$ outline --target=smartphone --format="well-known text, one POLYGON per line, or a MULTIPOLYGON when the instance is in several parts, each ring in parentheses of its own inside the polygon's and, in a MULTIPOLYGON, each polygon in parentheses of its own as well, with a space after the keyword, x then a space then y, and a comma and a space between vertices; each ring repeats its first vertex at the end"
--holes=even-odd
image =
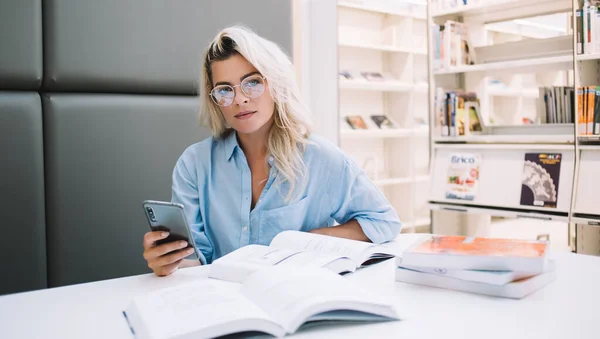
POLYGON ((185 215, 184 206, 180 204, 160 201, 147 200, 143 202, 143 209, 152 231, 166 231, 170 233, 167 238, 157 241, 156 244, 159 245, 173 241, 184 240, 188 242, 188 248, 193 248, 195 251, 184 259, 191 259, 200 260, 199 252, 193 240, 185 215))

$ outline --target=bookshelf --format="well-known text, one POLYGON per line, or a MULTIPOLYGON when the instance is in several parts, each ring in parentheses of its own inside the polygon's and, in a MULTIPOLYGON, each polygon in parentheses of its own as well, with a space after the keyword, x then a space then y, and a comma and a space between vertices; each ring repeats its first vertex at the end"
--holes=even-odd
MULTIPOLYGON (((445 233, 449 230, 456 230, 484 236, 502 233, 497 228, 520 224, 529 219, 538 234, 551 233, 551 239, 569 239, 569 244, 560 244, 561 249, 573 246, 573 218, 593 218, 590 196, 595 188, 589 182, 592 172, 600 173, 600 149, 582 148, 582 143, 594 143, 593 136, 577 137, 576 131, 577 121, 568 121, 567 107, 571 104, 576 106, 578 102, 570 97, 567 87, 577 88, 582 81, 577 74, 594 74, 583 77, 588 86, 600 84, 597 73, 598 59, 593 55, 577 56, 575 50, 575 35, 569 22, 574 12, 575 0, 519 0, 473 1, 451 8, 442 8, 450 2, 439 0, 429 0, 427 12, 429 45, 428 61, 429 107, 430 121, 435 122, 430 135, 431 161, 431 183, 428 201, 433 214, 433 232, 445 233), (479 116, 484 130, 465 135, 443 136, 438 107, 444 103, 436 100, 441 94, 460 91, 476 93, 479 101, 479 116), (464 30, 473 55, 468 55, 473 64, 459 63, 454 65, 439 58, 441 51, 435 44, 440 34, 435 25, 447 25, 449 20, 457 23, 458 31, 464 30), (536 182, 527 181, 523 168, 531 165, 524 162, 534 154, 543 154, 551 156, 560 155, 559 175, 554 187, 543 193, 536 182), (450 194, 449 175, 460 166, 460 161, 478 163, 478 181, 473 196, 461 193, 450 194), (539 88, 556 88, 562 102, 556 97, 556 115, 545 114, 544 100, 549 93, 539 88), (539 206, 543 194, 556 193, 556 203, 539 206), (529 190, 521 186, 531 187, 533 203, 522 197, 529 190), (586 187, 578 190, 581 180, 588 182, 586 187)), ((465 54, 449 54, 458 61, 465 56, 465 54)), ((542 175, 540 180, 545 186, 550 180, 542 175)), ((600 223, 600 209, 595 207, 598 219, 600 223)))
POLYGON ((549 14, 570 12, 572 8, 572 0, 488 0, 470 1, 474 4, 461 5, 457 5, 451 8, 443 8, 444 0, 432 1, 430 0, 431 16, 434 20, 439 22, 454 18, 461 17, 466 21, 491 23, 509 21, 513 19, 527 18, 546 15, 549 14))
MULTIPOLYGON (((600 188, 600 181, 598 177, 600 170, 600 133, 597 127, 593 128, 594 124, 599 121, 600 108, 595 107, 590 121, 584 116, 576 113, 576 122, 574 132, 576 136, 575 141, 575 157, 576 163, 573 190, 573 198, 571 202, 571 222, 575 225, 576 247, 577 252, 587 254, 600 255, 600 208, 597 202, 597 193, 600 188), (587 131, 581 129, 581 123, 587 123, 593 127, 587 131)), ((576 88, 592 86, 600 86, 600 51, 597 47, 589 50, 585 47, 580 51, 575 37, 574 48, 576 50, 574 75, 576 88)), ((584 9, 584 4, 578 0, 573 0, 573 16, 577 18, 577 11, 584 9)), ((576 107, 583 104, 584 110, 590 100, 583 100, 582 96, 576 95, 575 102, 576 107)), ((592 41, 600 39, 596 32, 592 32, 592 41)), ((577 28, 574 32, 576 38, 579 32, 577 28)))
POLYGON ((339 0, 337 4, 338 36, 338 70, 347 76, 340 75, 338 83, 339 97, 339 123, 340 147, 358 163, 395 208, 404 224, 403 232, 429 232, 430 216, 426 195, 429 185, 429 132, 427 103, 428 99, 426 27, 427 19, 425 1, 407 0, 339 0), (373 115, 385 115, 395 127, 382 130, 371 117, 373 115), (368 129, 354 129, 345 118, 350 116, 361 116, 368 129))

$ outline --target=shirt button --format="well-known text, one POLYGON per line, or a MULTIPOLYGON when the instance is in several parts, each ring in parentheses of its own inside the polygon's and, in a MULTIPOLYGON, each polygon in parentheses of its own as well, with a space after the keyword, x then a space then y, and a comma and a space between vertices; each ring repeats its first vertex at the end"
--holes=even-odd
POLYGON ((243 229, 243 231, 247 231, 248 227, 246 226, 244 226, 243 229))
POLYGON ((249 200, 249 197, 246 196, 245 199, 246 201, 249 200))

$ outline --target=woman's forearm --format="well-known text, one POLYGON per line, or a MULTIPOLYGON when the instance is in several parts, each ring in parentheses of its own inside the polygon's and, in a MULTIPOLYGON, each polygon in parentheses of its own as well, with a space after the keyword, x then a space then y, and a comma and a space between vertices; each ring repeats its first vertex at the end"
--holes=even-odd
POLYGON ((338 226, 321 228, 311 230, 310 233, 314 233, 355 240, 361 241, 370 242, 370 239, 366 236, 361 227, 359 223, 354 219, 338 226))

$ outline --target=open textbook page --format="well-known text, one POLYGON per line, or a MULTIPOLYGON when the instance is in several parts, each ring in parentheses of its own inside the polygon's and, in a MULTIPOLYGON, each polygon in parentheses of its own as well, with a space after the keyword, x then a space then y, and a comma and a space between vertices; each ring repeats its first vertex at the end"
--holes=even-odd
POLYGON ((355 262, 357 267, 369 264, 379 260, 394 257, 394 249, 371 243, 323 235, 298 231, 285 231, 278 234, 271 242, 270 247, 283 248, 300 251, 312 251, 322 253, 336 254, 347 256, 355 262))
POLYGON ((281 326, 256 305, 251 302, 240 293, 238 288, 223 285, 223 282, 207 279, 203 279, 198 281, 156 291, 135 298, 123 313, 135 337, 143 339, 148 338, 201 338, 215 337, 237 332, 256 331, 265 332, 277 337, 283 336, 285 332, 281 326))
POLYGON ((386 321, 398 319, 395 307, 392 303, 359 287, 349 280, 326 269, 305 267, 300 269, 292 266, 274 266, 257 272, 249 277, 242 286, 241 291, 247 298, 257 305, 285 329, 289 333, 293 333, 303 324, 314 321, 332 320, 355 321, 386 321))
POLYGON ((214 337, 246 332, 264 332, 280 338, 288 333, 293 333, 303 324, 315 321, 387 321, 399 319, 394 305, 360 288, 348 280, 329 270, 322 268, 283 266, 272 266, 256 272, 248 277, 241 287, 222 281, 211 279, 205 279, 147 293, 134 298, 123 314, 134 336, 141 339, 201 338, 214 337))
POLYGON ((212 278, 236 282, 242 282, 251 274, 262 268, 278 265, 283 265, 317 267, 321 267, 326 268, 336 273, 341 274, 352 272, 356 269, 356 265, 350 258, 341 255, 295 250, 259 245, 248 245, 230 253, 214 261, 211 265, 210 277, 212 278))

